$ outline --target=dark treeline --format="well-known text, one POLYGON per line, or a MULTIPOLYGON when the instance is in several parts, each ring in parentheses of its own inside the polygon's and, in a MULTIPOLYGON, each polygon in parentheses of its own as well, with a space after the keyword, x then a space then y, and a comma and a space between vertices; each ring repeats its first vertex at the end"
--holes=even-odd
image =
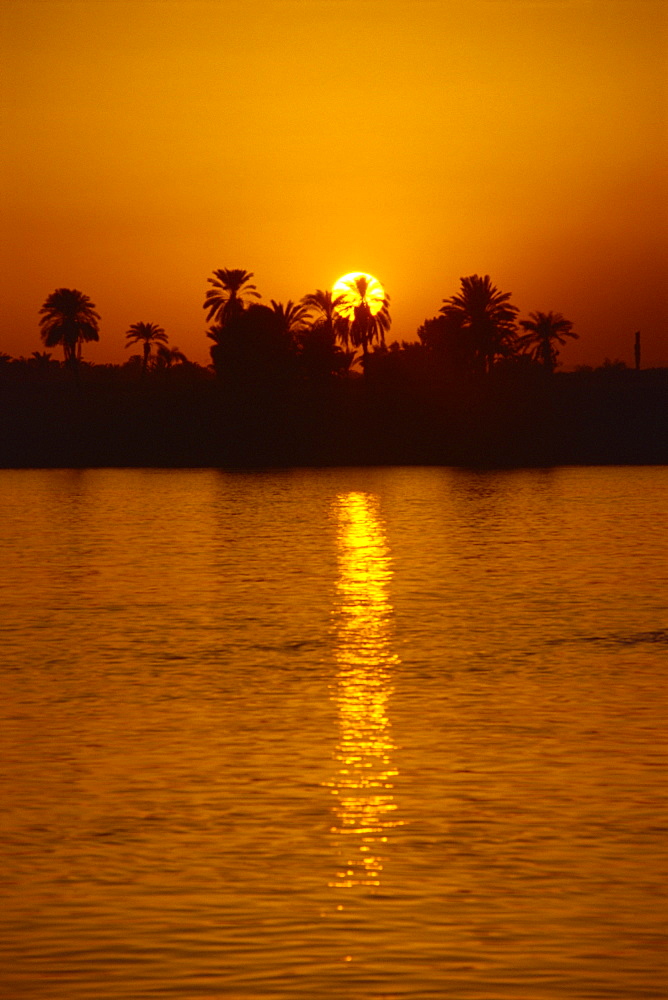
POLYGON ((247 271, 216 271, 204 304, 210 324, 211 366, 191 364, 156 323, 135 323, 126 334, 127 345, 142 347, 125 365, 90 365, 81 358, 81 342, 98 339, 98 316, 86 295, 62 288, 48 298, 42 311, 42 338, 46 347, 62 346, 63 363, 44 351, 18 361, 0 354, 0 464, 4 467, 159 466, 211 466, 234 467, 369 464, 445 464, 495 467, 570 464, 665 463, 668 459, 668 369, 632 370, 618 362, 568 373, 558 372, 558 345, 574 335, 571 324, 557 313, 534 313, 518 324, 516 307, 485 278, 462 279, 462 289, 418 329, 418 342, 384 344, 389 322, 389 299, 372 309, 366 301, 366 286, 357 287, 347 317, 340 300, 321 290, 297 303, 263 305, 247 271))
POLYGON ((232 385, 199 366, 178 366, 146 376, 115 366, 83 366, 76 381, 63 365, 46 371, 17 363, 0 366, 0 464, 4 467, 145 466, 247 466, 381 464, 533 465, 595 463, 665 463, 668 459, 668 369, 635 371, 611 366, 587 372, 557 373, 550 379, 534 366, 498 365, 491 374, 456 377, 439 367, 424 349, 418 347, 370 354, 367 377, 310 380, 284 367, 271 381, 262 369, 232 385))

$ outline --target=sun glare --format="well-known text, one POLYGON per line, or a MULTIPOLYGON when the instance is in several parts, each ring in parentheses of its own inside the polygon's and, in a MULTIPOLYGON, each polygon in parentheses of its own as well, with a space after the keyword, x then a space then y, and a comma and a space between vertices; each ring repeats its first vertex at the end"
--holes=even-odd
POLYGON ((374 315, 382 309, 386 301, 386 292, 379 280, 367 272, 349 272, 337 280, 332 289, 333 298, 341 297, 341 301, 337 307, 337 311, 346 318, 353 319, 355 307, 365 301, 374 315))

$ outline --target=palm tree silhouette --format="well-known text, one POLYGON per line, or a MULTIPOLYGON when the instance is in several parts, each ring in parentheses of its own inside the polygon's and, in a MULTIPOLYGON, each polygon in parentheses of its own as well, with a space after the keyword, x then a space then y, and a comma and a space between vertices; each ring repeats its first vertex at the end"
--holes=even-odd
POLYGON ((88 296, 75 289, 59 288, 48 296, 40 310, 41 337, 46 347, 63 346, 65 362, 75 365, 81 358, 81 344, 85 341, 99 341, 99 316, 88 296))
POLYGON ((316 313, 312 328, 320 330, 326 339, 330 339, 333 345, 337 337, 346 348, 349 341, 350 325, 346 317, 337 311, 344 303, 344 295, 333 296, 332 291, 318 289, 314 292, 304 296, 301 301, 309 311, 316 313))
POLYGON ((463 336, 468 340, 468 347, 473 359, 473 365, 484 372, 490 372, 497 357, 512 357, 516 352, 516 317, 518 309, 509 302, 512 293, 502 293, 491 283, 489 275, 461 277, 461 289, 459 293, 445 300, 440 312, 454 323, 459 322, 463 336))
POLYGON ((167 344, 168 338, 163 328, 153 323, 139 322, 131 325, 130 329, 126 333, 126 348, 141 342, 143 347, 142 371, 146 372, 152 351, 154 345, 163 344, 167 344))
POLYGON ((308 312, 310 320, 308 326, 297 334, 297 338, 300 362, 308 377, 317 380, 326 380, 335 375, 342 375, 348 372, 357 358, 356 351, 343 349, 336 344, 338 338, 346 349, 349 342, 350 323, 347 318, 336 310, 344 304, 344 295, 333 296, 330 290, 318 289, 314 292, 304 296, 301 302, 308 312))
POLYGON ((233 315, 245 308, 247 299, 258 299, 262 297, 254 284, 250 283, 254 275, 242 269, 218 269, 213 272, 216 277, 206 279, 213 287, 207 291, 203 307, 208 310, 207 321, 215 318, 221 326, 233 315))
POLYGON ((161 369, 169 369, 176 365, 186 365, 189 363, 185 354, 176 346, 171 348, 165 344, 161 344, 157 347, 155 362, 155 367, 161 369))
POLYGON ((381 345, 385 346, 385 332, 389 329, 391 322, 389 311, 389 296, 385 295, 380 309, 374 312, 371 307, 369 296, 370 283, 366 275, 362 274, 348 281, 349 292, 342 295, 345 306, 355 301, 353 319, 350 329, 350 341, 354 347, 362 346, 363 362, 368 354, 368 346, 376 340, 380 341, 381 345))
POLYGON ((527 349, 533 359, 542 363, 548 373, 552 374, 558 363, 558 357, 559 351, 555 344, 564 345, 567 337, 578 339, 578 335, 572 331, 572 322, 567 320, 559 313, 549 312, 530 312, 530 319, 520 321, 520 326, 527 332, 519 337, 518 344, 521 348, 527 349))
POLYGON ((385 348, 385 333, 391 325, 391 320, 387 303, 376 313, 372 312, 367 302, 362 302, 355 307, 354 318, 350 332, 350 341, 354 347, 362 346, 363 360, 368 356, 368 346, 375 341, 379 341, 381 346, 385 348))
POLYGON ((29 361, 34 362, 38 366, 46 366, 52 364, 52 356, 50 352, 33 351, 29 361))
POLYGON ((294 303, 290 300, 284 305, 271 299, 271 308, 279 320, 280 328, 285 336, 291 341, 295 339, 295 335, 303 331, 308 324, 309 314, 309 310, 307 306, 302 303, 294 303))

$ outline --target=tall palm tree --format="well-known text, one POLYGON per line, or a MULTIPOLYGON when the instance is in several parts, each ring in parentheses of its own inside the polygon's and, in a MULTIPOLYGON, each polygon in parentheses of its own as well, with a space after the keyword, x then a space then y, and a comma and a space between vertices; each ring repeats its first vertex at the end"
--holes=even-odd
POLYGON ((369 345, 377 340, 383 348, 385 344, 385 333, 391 325, 391 319, 387 303, 377 312, 373 314, 367 302, 363 302, 355 306, 353 322, 351 326, 350 337, 351 342, 354 347, 362 346, 363 358, 367 358, 369 345))
POLYGON ((250 282, 254 274, 241 269, 218 269, 213 272, 216 277, 206 279, 213 287, 207 291, 203 307, 208 310, 207 321, 215 318, 221 327, 230 316, 244 309, 249 299, 258 299, 262 297, 257 291, 256 286, 250 282))
POLYGON ((46 347, 62 345, 65 361, 74 364, 81 358, 81 344, 85 341, 99 341, 99 316, 88 296, 75 289, 59 288, 48 296, 40 310, 41 337, 46 347))
POLYGON ((280 327, 284 335, 291 341, 294 339, 295 335, 303 331, 308 324, 309 310, 307 306, 302 303, 294 303, 289 299, 285 305, 271 299, 271 308, 279 320, 280 327))
POLYGON ((126 348, 141 342, 143 347, 142 371, 146 372, 151 354, 154 346, 161 344, 167 344, 168 337, 163 328, 153 323, 139 322, 131 325, 130 329, 126 333, 126 348))
POLYGON ((354 347, 362 346, 363 360, 368 356, 368 346, 376 340, 380 341, 381 345, 385 345, 385 332, 389 329, 391 322, 389 311, 389 296, 385 295, 380 309, 374 312, 371 307, 369 294, 370 290, 370 284, 366 275, 362 274, 354 278, 348 283, 350 288, 349 298, 355 301, 353 319, 350 329, 350 341, 354 347))
POLYGON ((502 293, 491 283, 489 275, 461 277, 461 288, 459 293, 445 300, 440 312, 450 320, 460 323, 463 336, 467 339, 474 366, 485 373, 491 371, 497 357, 512 357, 516 352, 516 317, 519 309, 510 303, 511 293, 502 293))
POLYGON ((536 312, 529 313, 531 319, 520 321, 520 326, 527 332, 519 337, 518 344, 521 348, 526 349, 533 359, 541 362, 547 371, 552 374, 558 363, 558 357, 559 351, 556 345, 564 345, 567 337, 578 339, 578 335, 572 331, 572 322, 567 320, 559 313, 550 313, 536 312))

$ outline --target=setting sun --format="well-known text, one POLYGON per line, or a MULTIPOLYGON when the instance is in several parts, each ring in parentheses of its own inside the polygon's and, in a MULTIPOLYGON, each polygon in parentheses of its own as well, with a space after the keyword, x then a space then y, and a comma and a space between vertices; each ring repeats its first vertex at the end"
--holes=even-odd
POLYGON ((386 292, 379 280, 366 272, 349 272, 341 278, 333 285, 332 294, 334 298, 340 297, 341 301, 337 306, 337 311, 343 316, 349 319, 354 319, 354 309, 365 301, 372 315, 378 314, 386 303, 387 299, 386 292))

